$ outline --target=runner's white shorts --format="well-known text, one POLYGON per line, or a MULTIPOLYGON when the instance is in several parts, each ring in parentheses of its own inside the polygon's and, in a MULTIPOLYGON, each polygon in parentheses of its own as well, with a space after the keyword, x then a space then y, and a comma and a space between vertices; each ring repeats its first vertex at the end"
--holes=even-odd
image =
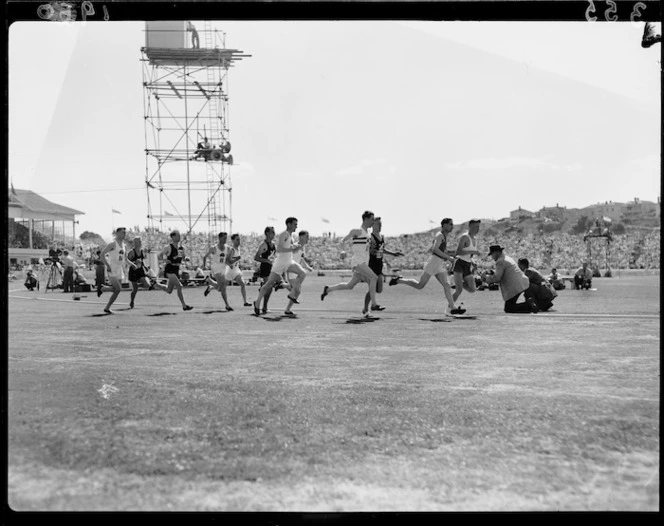
POLYGON ((227 268, 225 273, 225 277, 228 281, 232 281, 236 279, 237 276, 241 276, 242 272, 240 268, 238 267, 231 267, 227 268))
POLYGON ((111 267, 110 273, 109 271, 108 274, 109 279, 111 278, 115 278, 119 280, 120 281, 124 281, 125 277, 124 267, 111 267))
POLYGON ((432 254, 427 261, 423 270, 426 273, 432 276, 443 272, 447 272, 446 261, 432 254))
POLYGON ((368 266, 368 260, 366 255, 362 255, 352 254, 350 265, 351 269, 356 269, 354 268, 364 263, 368 266))
POLYGON ((227 269, 227 265, 220 263, 213 263, 210 268, 211 270, 211 274, 214 276, 219 274, 223 276, 225 275, 227 269))

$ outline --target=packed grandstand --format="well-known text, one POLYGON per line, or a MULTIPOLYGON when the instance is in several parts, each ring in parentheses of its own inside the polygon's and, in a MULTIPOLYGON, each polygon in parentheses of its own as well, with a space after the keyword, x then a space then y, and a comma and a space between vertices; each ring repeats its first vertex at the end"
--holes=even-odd
MULTIPOLYGON (((526 257, 531 261, 531 266, 548 272, 553 266, 560 271, 577 269, 581 262, 588 259, 588 244, 583 233, 573 234, 560 231, 547 234, 524 233, 508 229, 500 231, 495 223, 490 226, 486 222, 476 237, 481 248, 497 243, 505 247, 507 252, 515 257, 526 257)), ((632 229, 611 236, 608 266, 606 260, 605 240, 600 240, 592 245, 592 267, 604 273, 606 269, 660 269, 660 228, 632 229)), ((405 253, 402 257, 386 257, 387 270, 419 270, 423 266, 434 235, 438 228, 427 232, 386 237, 386 247, 405 253)), ((330 233, 322 236, 312 236, 306 253, 318 271, 347 269, 348 264, 342 256, 343 248, 339 242, 343 235, 330 233)), ((80 242, 73 246, 68 246, 41 233, 33 233, 33 245, 37 248, 50 248, 54 246, 74 252, 80 265, 88 266, 96 251, 103 243, 80 242)), ((191 269, 202 267, 202 260, 209 247, 209 235, 201 233, 190 233, 184 237, 183 242, 189 261, 187 266, 191 269)), ((141 236, 145 249, 156 253, 170 242, 169 233, 135 228, 128 228, 126 239, 130 245, 134 236, 141 236)), ((246 271, 254 271, 258 265, 253 258, 264 235, 254 233, 241 236, 241 268, 246 271)), ((9 247, 27 247, 27 230, 19 224, 10 225, 8 240, 9 247)), ((488 258, 478 258, 478 269, 490 268, 492 263, 488 258)), ((465 225, 456 226, 449 246, 453 246, 465 225)), ((15 265, 13 270, 21 270, 21 265, 15 265)))

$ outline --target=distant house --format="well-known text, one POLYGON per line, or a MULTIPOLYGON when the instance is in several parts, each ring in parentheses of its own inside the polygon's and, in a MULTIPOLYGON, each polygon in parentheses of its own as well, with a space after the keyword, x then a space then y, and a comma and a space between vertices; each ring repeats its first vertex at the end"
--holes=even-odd
POLYGON ((535 216, 533 212, 523 209, 519 206, 519 208, 510 212, 510 219, 513 220, 518 220, 522 218, 531 218, 535 216))

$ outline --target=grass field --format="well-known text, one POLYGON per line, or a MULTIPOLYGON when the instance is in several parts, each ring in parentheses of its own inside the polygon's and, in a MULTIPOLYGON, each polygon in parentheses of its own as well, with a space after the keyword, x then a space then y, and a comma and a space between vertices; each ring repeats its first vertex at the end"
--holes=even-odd
MULTIPOLYGON (((234 312, 224 312, 218 292, 203 298, 203 288, 186 288, 185 297, 195 310, 183 313, 176 296, 157 291, 139 291, 135 310, 128 309, 129 291, 122 292, 112 317, 101 313, 107 297, 88 293, 78 302, 70 294, 21 291, 21 282, 8 284, 8 499, 13 510, 240 511, 486 511, 659 510, 660 320, 659 276, 594 279, 595 291, 561 290, 552 313, 505 315, 497 290, 461 296, 474 320, 444 319, 441 287, 433 281, 421 292, 405 287, 386 287, 379 301, 388 308, 370 322, 359 321, 366 285, 319 300, 323 284, 335 284, 340 278, 308 276, 297 310, 299 319, 280 318, 286 302, 284 290, 272 295, 270 316, 255 318, 250 307, 242 307, 239 287, 228 289, 234 312)), ((257 286, 247 287, 250 301, 257 296, 257 286)))

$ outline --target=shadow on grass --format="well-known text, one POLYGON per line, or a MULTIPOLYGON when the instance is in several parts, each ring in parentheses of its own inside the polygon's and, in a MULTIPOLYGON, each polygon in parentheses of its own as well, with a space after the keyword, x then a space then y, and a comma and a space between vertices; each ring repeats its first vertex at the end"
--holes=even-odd
POLYGON ((157 313, 149 314, 146 316, 156 317, 174 315, 176 315, 176 313, 168 312, 161 312, 157 313))
POLYGON ((380 318, 371 317, 369 318, 361 317, 363 318, 350 318, 345 321, 346 324, 358 324, 369 323, 374 322, 380 320, 380 318))
POLYGON ((450 322, 453 321, 449 318, 437 318, 431 319, 423 318, 419 318, 420 321, 439 322, 450 322))
POLYGON ((219 309, 221 310, 215 310, 203 311, 200 313, 205 314, 224 313, 229 312, 224 309, 219 309))

